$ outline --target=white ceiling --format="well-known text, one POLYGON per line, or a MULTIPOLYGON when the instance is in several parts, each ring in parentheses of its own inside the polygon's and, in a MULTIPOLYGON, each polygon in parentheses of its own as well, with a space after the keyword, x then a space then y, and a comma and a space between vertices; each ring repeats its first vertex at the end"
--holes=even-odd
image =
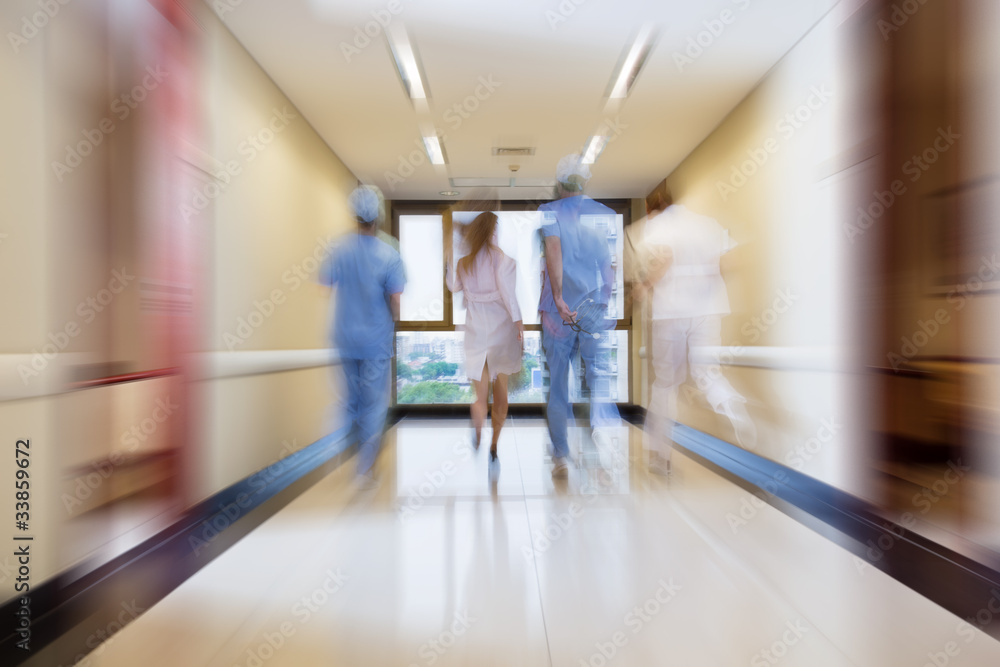
MULTIPOLYGON (((620 131, 596 162, 588 191, 595 197, 642 197, 675 168, 754 87, 762 77, 838 0, 528 0, 244 0, 222 16, 225 23, 341 159, 361 179, 381 186, 389 199, 442 199, 438 191, 453 189, 448 177, 510 177, 509 164, 520 164, 517 179, 551 179, 560 156, 580 150, 588 138, 610 122, 620 131), (342 50, 373 18, 373 11, 404 27, 416 44, 430 94, 426 109, 413 104, 404 90, 380 27, 375 38, 348 61, 342 50), (605 98, 614 69, 643 22, 653 22, 660 36, 630 95, 616 111, 607 111, 605 98), (424 161, 401 183, 389 183, 384 172, 395 172, 417 148, 423 126, 444 134, 448 165, 436 168, 424 161), (465 119, 449 109, 475 93, 481 77, 500 83, 465 119), (674 57, 700 34, 708 48, 680 72, 674 57), (534 157, 498 158, 490 153, 493 146, 535 146, 534 157), (705 21, 717 20, 725 9, 731 22, 709 41, 705 21)), ((502 198, 533 198, 548 192, 544 188, 519 188, 501 190, 502 198)))

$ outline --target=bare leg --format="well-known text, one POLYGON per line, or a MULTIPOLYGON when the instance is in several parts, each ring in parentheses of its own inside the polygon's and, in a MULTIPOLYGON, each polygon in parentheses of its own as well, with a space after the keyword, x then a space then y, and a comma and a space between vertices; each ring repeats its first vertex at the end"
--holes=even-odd
POLYGON ((496 454, 498 442, 501 430, 506 418, 508 410, 508 393, 507 389, 508 375, 499 373, 493 383, 493 408, 491 417, 493 430, 491 448, 491 453, 496 454))
POLYGON ((481 433, 487 412, 488 408, 489 378, 488 367, 485 363, 482 376, 479 381, 472 381, 476 394, 475 402, 471 406, 470 411, 475 433, 475 445, 478 448, 481 437, 481 433))

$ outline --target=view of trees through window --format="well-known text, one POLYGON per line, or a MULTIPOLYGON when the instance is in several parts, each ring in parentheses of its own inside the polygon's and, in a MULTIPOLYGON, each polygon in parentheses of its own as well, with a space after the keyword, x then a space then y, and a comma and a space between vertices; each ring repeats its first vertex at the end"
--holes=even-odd
MULTIPOLYGON (((466 375, 462 332, 399 332, 397 336, 397 363, 396 386, 398 404, 472 403, 475 391, 466 375)), ((541 350, 539 333, 528 331, 525 337, 525 351, 520 372, 508 379, 509 401, 517 403, 543 403, 543 375, 544 361, 541 350)))
MULTIPOLYGON (((446 307, 443 273, 444 241, 444 219, 440 213, 430 213, 426 208, 401 206, 396 222, 404 264, 408 267, 418 265, 432 267, 426 271, 408 270, 408 284, 402 300, 402 321, 396 336, 396 404, 468 404, 474 400, 474 389, 465 368, 462 326, 465 319, 464 300, 460 294, 449 299, 451 307, 446 307)), ((543 403, 549 386, 549 378, 541 343, 537 311, 544 262, 540 232, 541 214, 536 210, 511 210, 498 212, 497 245, 517 262, 517 296, 525 325, 531 328, 526 332, 521 372, 508 379, 510 403, 543 403)), ((577 359, 570 377, 570 397, 575 402, 587 401, 592 390, 606 400, 628 402, 628 365, 629 333, 628 328, 606 332, 595 387, 586 387, 585 370, 577 359)), ((624 216, 618 215, 583 216, 580 223, 600 231, 607 241, 616 271, 607 313, 610 319, 622 318, 624 311, 624 285, 621 270, 624 216)), ((452 213, 454 262, 464 254, 464 243, 456 228, 469 222, 478 213, 469 211, 452 213)))

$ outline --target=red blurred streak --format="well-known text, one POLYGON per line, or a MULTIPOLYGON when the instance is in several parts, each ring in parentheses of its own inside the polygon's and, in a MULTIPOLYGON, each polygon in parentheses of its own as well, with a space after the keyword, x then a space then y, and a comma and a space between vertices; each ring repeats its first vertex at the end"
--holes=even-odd
POLYGON ((177 367, 166 368, 116 375, 73 383, 68 387, 72 390, 76 390, 121 384, 131 382, 177 375, 181 374, 181 368, 177 367))

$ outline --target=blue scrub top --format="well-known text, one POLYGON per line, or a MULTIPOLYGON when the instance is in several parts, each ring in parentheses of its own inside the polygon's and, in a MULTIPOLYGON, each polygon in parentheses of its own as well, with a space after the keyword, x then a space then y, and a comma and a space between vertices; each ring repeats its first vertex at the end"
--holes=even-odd
POLYGON ((385 359, 393 356, 393 341, 394 323, 389 303, 390 295, 402 292, 405 284, 403 264, 398 252, 386 243, 373 236, 356 234, 346 238, 335 246, 320 268, 319 281, 325 285, 338 287, 334 317, 332 324, 332 340, 341 357, 355 359, 385 359))
MULTIPOLYGON (((563 299, 572 310, 587 296, 599 290, 596 301, 606 304, 610 295, 611 257, 606 233, 602 235, 595 229, 582 223, 581 216, 610 216, 613 225, 617 214, 610 208, 584 195, 578 195, 543 204, 537 209, 543 214, 541 230, 543 237, 559 237, 561 246, 563 279, 563 299)), ((546 271, 538 310, 553 313, 557 312, 552 294, 549 276, 546 271)))

